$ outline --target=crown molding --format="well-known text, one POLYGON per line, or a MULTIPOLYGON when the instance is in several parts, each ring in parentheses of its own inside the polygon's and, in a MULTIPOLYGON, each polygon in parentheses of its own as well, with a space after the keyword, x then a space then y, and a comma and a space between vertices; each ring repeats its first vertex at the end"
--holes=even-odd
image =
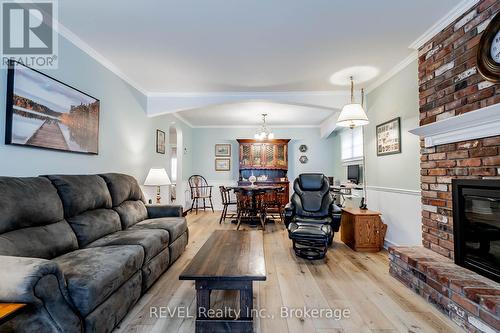
POLYGON ((253 97, 257 95, 265 97, 267 96, 272 97, 277 97, 293 95, 296 96, 350 96, 350 90, 333 90, 331 91, 278 91, 274 92, 264 91, 243 91, 233 92, 229 91, 223 92, 148 92, 146 95, 153 98, 158 97, 178 97, 182 98, 205 97, 216 97, 220 96, 239 97, 253 97))
POLYGON ((385 74, 372 84, 367 87, 366 89, 366 93, 368 94, 387 81, 395 75, 405 68, 412 62, 418 59, 418 52, 414 50, 414 51, 404 59, 392 68, 385 74))
POLYGON ((418 50, 438 33, 445 29, 445 28, 472 7, 477 4, 481 0, 463 0, 449 12, 421 35, 414 42, 409 45, 409 48, 416 50, 418 50))
MULTIPOLYGON (((242 129, 257 128, 261 125, 258 124, 254 125, 193 125, 192 128, 210 129, 227 128, 242 129)), ((268 123, 270 129, 277 128, 286 128, 284 129, 293 128, 320 128, 320 125, 269 125, 268 123)))
MULTIPOLYGON (((240 128, 244 129, 253 128, 257 128, 260 124, 252 125, 194 125, 189 121, 179 114, 181 112, 177 112, 173 113, 166 113, 151 115, 147 116, 151 118, 166 114, 170 114, 181 121, 186 125, 191 128, 211 129, 222 128, 240 128)), ((320 128, 320 125, 271 125, 268 127, 275 128, 320 128)))
POLYGON ((80 38, 74 33, 62 24, 57 20, 55 22, 56 32, 67 40, 73 44, 78 48, 88 54, 88 55, 117 76, 147 97, 147 91, 140 85, 125 74, 115 65, 101 54, 80 38))
MULTIPOLYGON (((194 125, 187 120, 178 113, 177 112, 175 113, 171 113, 173 116, 181 121, 186 125, 191 128, 194 128, 194 125)), ((148 116, 151 117, 155 117, 153 116, 148 116)))

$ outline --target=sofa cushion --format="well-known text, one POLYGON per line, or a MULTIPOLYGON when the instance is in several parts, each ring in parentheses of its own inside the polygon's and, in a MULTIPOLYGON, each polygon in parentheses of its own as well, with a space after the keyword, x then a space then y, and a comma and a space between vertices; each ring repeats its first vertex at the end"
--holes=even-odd
POLYGON ((104 180, 100 177, 96 175, 50 175, 47 176, 56 188, 63 203, 65 217, 72 217, 84 212, 87 211, 100 208, 111 208, 111 196, 104 180))
POLYGON ((0 255, 23 256, 50 259, 78 248, 76 237, 71 228, 64 219, 63 206, 56 189, 48 179, 42 177, 30 178, 0 177, 0 255))
POLYGON ((41 226, 54 223, 63 220, 63 209, 61 201, 56 190, 48 179, 40 177, 23 178, 7 177, 0 177, 0 234, 10 231, 28 227, 41 226))
POLYGON ((63 220, 49 225, 14 230, 0 235, 0 255, 41 258, 46 259, 50 259, 63 254, 78 249, 77 239, 73 231, 67 222, 63 220))
POLYGON ((129 200, 137 201, 138 200, 145 202, 142 190, 134 177, 128 175, 116 173, 108 173, 99 175, 105 180, 112 198, 112 203, 113 207, 119 206, 122 203, 129 200))
POLYGON ((110 193, 105 182, 100 176, 94 175, 49 175, 48 177, 57 189, 63 203, 64 213, 68 221, 75 233, 80 247, 111 233, 121 230, 121 224, 118 214, 112 210, 110 193))
POLYGON ((170 265, 181 256, 181 255, 184 251, 186 246, 187 246, 189 235, 188 231, 184 233, 174 241, 170 243, 169 247, 170 255, 170 265))
POLYGON ((95 241, 87 245, 87 247, 98 247, 114 245, 139 245, 143 248, 145 255, 145 261, 146 263, 168 246, 169 242, 169 235, 167 231, 163 230, 151 230, 129 229, 127 230, 119 231, 106 236, 95 241))
POLYGON ((145 220, 148 216, 146 207, 142 201, 125 201, 118 206, 113 209, 119 214, 122 228, 126 229, 132 226, 141 221, 145 220))
POLYGON ((56 258, 54 260, 60 267, 66 280, 69 294, 76 308, 80 313, 84 317, 102 303, 125 282, 141 268, 144 258, 143 249, 139 246, 108 246, 104 247, 89 248, 78 250, 72 252, 56 258))
POLYGON ((88 211, 68 219, 68 221, 75 233, 80 247, 84 247, 91 242, 114 232, 121 230, 121 225, 120 218, 117 212, 111 209, 97 209, 88 211))
POLYGON ((170 235, 170 241, 171 243, 184 233, 187 229, 187 220, 183 217, 168 217, 166 218, 162 218, 148 219, 143 221, 136 224, 132 229, 160 229, 167 230, 170 235))

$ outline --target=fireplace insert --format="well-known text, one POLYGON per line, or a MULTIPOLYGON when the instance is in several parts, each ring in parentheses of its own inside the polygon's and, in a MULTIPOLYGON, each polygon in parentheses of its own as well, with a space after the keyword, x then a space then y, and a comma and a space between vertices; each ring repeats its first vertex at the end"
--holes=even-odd
POLYGON ((453 211, 454 233, 455 263, 494 280, 500 283, 500 180, 496 179, 467 180, 463 179, 454 179, 452 183, 453 189, 453 211))

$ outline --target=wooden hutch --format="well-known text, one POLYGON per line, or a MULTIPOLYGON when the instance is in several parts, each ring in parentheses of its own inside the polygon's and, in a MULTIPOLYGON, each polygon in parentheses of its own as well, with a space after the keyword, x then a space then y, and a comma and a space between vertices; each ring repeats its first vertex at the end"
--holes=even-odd
POLYGON ((256 177, 267 176, 267 180, 258 180, 254 183, 257 185, 261 184, 265 185, 276 184, 285 187, 285 190, 280 197, 284 206, 289 200, 289 182, 287 177, 288 165, 288 143, 291 139, 276 139, 263 141, 251 139, 236 139, 239 143, 239 185, 251 185, 248 179, 252 174, 256 177))

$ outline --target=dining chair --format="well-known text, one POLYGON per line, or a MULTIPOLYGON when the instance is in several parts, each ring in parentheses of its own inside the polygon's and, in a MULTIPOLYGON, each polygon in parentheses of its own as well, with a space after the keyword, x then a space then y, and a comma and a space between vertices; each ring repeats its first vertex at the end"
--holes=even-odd
POLYGON ((238 209, 237 214, 237 225, 236 230, 239 230, 241 223, 244 218, 258 218, 262 227, 265 231, 265 225, 266 215, 263 203, 264 201, 264 193, 253 193, 253 195, 255 198, 255 207, 253 203, 252 193, 253 192, 245 191, 237 191, 237 205, 238 209))
POLYGON ((283 219, 284 206, 281 198, 283 195, 286 188, 282 187, 273 189, 268 190, 266 194, 266 198, 264 202, 264 207, 267 216, 271 216, 274 220, 275 215, 278 214, 280 223, 283 219))
MULTIPOLYGON (((237 206, 237 201, 233 201, 233 199, 231 195, 231 190, 227 188, 224 186, 219 186, 219 188, 221 195, 223 208, 219 222, 220 225, 227 217, 227 214, 229 206, 237 206)), ((230 218, 234 217, 236 214, 232 213, 234 214, 231 214, 230 218)))
POLYGON ((200 175, 193 175, 188 179, 188 183, 190 187, 191 197, 192 203, 190 211, 192 211, 194 207, 197 215, 199 208, 206 210, 206 208, 211 208, 213 213, 214 212, 212 200, 212 186, 209 185, 204 177, 200 175), (199 207, 199 201, 199 200, 203 200, 203 206, 199 207), (210 206, 206 206, 206 202, 207 198, 209 200, 210 206))

